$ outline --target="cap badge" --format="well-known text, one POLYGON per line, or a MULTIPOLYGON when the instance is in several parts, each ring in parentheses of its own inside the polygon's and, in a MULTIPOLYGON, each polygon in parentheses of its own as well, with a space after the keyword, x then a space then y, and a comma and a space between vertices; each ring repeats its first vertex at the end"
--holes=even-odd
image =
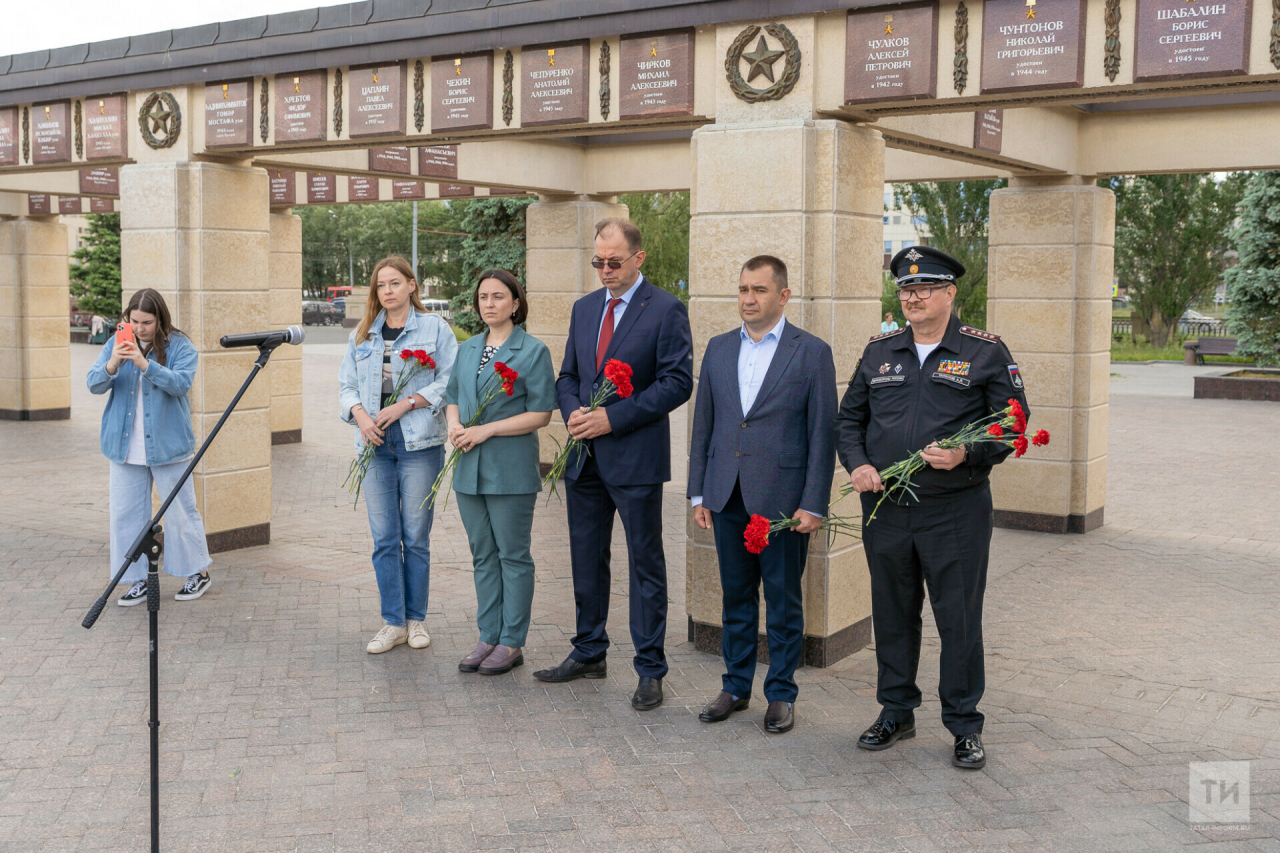
POLYGON ((913 248, 907 253, 906 257, 912 261, 917 261, 924 256, 913 248))
POLYGON ((911 274, 915 274, 919 272, 919 268, 918 265, 913 264, 909 267, 909 271, 911 274))

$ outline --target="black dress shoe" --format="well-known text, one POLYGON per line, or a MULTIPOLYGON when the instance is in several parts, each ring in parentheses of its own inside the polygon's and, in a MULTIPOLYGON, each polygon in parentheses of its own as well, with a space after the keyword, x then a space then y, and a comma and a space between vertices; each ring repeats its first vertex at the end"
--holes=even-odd
POLYGON ((887 719, 882 714, 873 725, 862 734, 857 745, 861 748, 874 751, 887 749, 900 739, 908 739, 915 736, 914 715, 902 723, 887 719))
POLYGON ((631 702, 633 709, 643 711, 651 710, 660 706, 663 701, 662 682, 660 678, 645 677, 641 676, 637 688, 632 698, 631 702))
POLYGON ((555 683, 572 681, 580 678, 597 679, 605 678, 607 674, 606 659, 602 658, 598 661, 590 663, 583 663, 569 657, 557 667, 550 669, 536 671, 533 676, 540 681, 555 683))
POLYGON ((979 733, 955 736, 954 753, 952 761, 954 767, 968 769, 979 769, 984 766, 986 757, 979 733))
POLYGON ((699 719, 705 723, 714 723, 726 720, 734 712, 745 710, 749 707, 750 697, 734 698, 732 694, 722 691, 712 702, 707 705, 699 715, 699 719))
POLYGON ((782 701, 770 701, 764 719, 766 731, 770 733, 784 733, 792 729, 794 725, 793 703, 782 701))

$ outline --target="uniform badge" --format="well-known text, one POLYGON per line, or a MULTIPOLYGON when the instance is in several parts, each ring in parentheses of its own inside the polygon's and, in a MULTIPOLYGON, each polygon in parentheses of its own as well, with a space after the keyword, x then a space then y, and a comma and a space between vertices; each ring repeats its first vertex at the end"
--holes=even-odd
POLYGON ((881 375, 887 374, 890 369, 890 365, 887 363, 883 363, 878 370, 881 375))
POLYGON ((971 362, 952 360, 943 360, 939 362, 938 372, 957 376, 968 376, 971 366, 971 362))
POLYGON ((1016 364, 1008 364, 1008 369, 1012 382, 1015 387, 1020 389, 1024 387, 1024 383, 1016 364))
POLYGON ((901 373, 902 369, 901 363, 894 366, 894 372, 897 373, 901 373))
POLYGON ((906 257, 912 261, 917 261, 924 256, 913 248, 907 253, 906 257))

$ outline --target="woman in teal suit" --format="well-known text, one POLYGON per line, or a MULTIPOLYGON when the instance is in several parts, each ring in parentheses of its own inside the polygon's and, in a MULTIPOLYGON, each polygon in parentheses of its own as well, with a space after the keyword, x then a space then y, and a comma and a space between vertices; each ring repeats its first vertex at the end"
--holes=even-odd
POLYGON ((481 274, 472 305, 487 325, 487 333, 476 335, 461 344, 446 392, 446 416, 451 444, 463 451, 454 471, 453 486, 472 552, 477 600, 478 646, 459 663, 459 670, 496 676, 523 664, 522 650, 529 627, 534 584, 534 564, 529 550, 535 503, 541 489, 538 430, 548 424, 556 404, 555 373, 547 346, 520 328, 528 313, 526 294, 514 276, 504 270, 488 270, 481 274), (499 361, 519 374, 511 397, 500 391, 488 408, 480 424, 465 428, 491 388, 501 387, 493 366, 499 361))

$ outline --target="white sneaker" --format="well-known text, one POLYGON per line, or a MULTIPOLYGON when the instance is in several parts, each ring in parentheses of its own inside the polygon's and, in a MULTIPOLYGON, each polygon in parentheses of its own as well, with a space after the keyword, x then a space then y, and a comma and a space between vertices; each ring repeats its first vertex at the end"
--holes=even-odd
POLYGON ((408 641, 408 630, 402 626, 393 626, 388 624, 383 627, 368 645, 366 651, 371 654, 377 654, 385 652, 408 641))
POLYGON ((410 620, 408 623, 408 643, 412 649, 426 649, 430 644, 430 638, 423 622, 410 620))

